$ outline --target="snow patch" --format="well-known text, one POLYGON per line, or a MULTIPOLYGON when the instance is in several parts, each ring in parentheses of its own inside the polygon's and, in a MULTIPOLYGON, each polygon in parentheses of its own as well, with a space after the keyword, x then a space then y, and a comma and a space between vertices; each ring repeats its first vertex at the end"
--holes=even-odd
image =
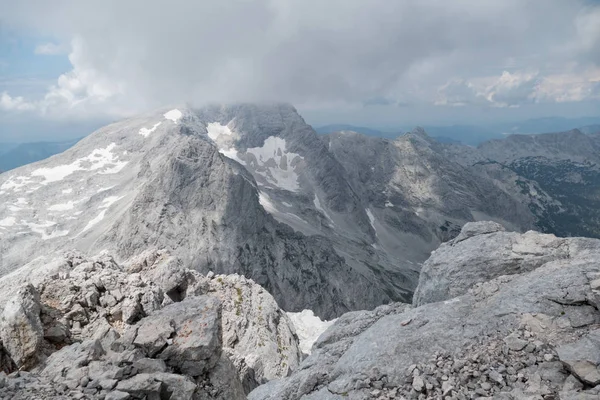
POLYGON ((3 227, 10 227, 15 225, 16 223, 16 219, 13 217, 8 217, 1 220, 0 221, 0 226, 3 227))
POLYGON ((293 153, 287 151, 285 139, 277 137, 271 136, 264 141, 263 147, 248 148, 246 153, 254 156, 253 160, 247 160, 249 165, 254 167, 256 173, 265 177, 268 182, 277 187, 289 191, 295 192, 299 190, 298 177, 294 169, 297 162, 303 159, 299 154, 293 153))
POLYGON ((259 202, 264 209, 268 212, 272 214, 277 213, 278 211, 274 204, 272 202, 270 198, 266 193, 259 191, 259 202))
POLYGON ((375 229, 374 222, 375 222, 375 218, 373 214, 369 208, 368 207, 365 211, 370 221, 372 227, 375 229))
POLYGON ((238 152, 234 147, 227 149, 219 149, 219 153, 223 154, 226 157, 234 160, 238 162, 243 165, 247 164, 242 160, 238 157, 238 152))
POLYGON ((112 189, 114 186, 115 185, 107 187, 106 187, 98 189, 96 193, 97 193, 97 194, 102 192, 105 191, 112 189))
POLYGON ((312 310, 304 310, 297 313, 288 312, 287 314, 294 325, 299 341, 301 351, 306 354, 311 354, 311 349, 313 345, 322 333, 334 323, 336 319, 329 321, 323 321, 317 316, 315 316, 312 310))
POLYGON ((385 207, 394 207, 393 203, 391 203, 388 199, 385 204, 385 207))
POLYGON ((101 211, 98 216, 88 222, 88 223, 81 232, 81 233, 85 232, 90 229, 95 225, 104 219, 105 213, 106 213, 106 209, 105 209, 101 211))
POLYGON ((245 163, 239 156, 238 152, 234 146, 233 143, 236 138, 236 136, 227 125, 222 125, 216 121, 212 123, 208 123, 206 127, 207 133, 210 139, 216 144, 219 149, 219 153, 244 165, 245 163))
MULTIPOLYGON (((31 172, 30 177, 23 176, 11 177, 0 186, 0 189, 7 190, 20 191, 22 187, 35 183, 43 186, 55 182, 60 181, 77 171, 97 171, 101 174, 114 174, 120 172, 127 163, 126 161, 119 161, 117 156, 111 152, 116 147, 116 143, 111 143, 106 148, 96 149, 91 152, 88 156, 80 158, 70 164, 60 165, 53 167, 39 168, 31 172), (32 177, 42 177, 42 181, 32 180, 32 177), (107 169, 102 171, 103 167, 107 169)), ((42 186, 36 186, 25 192, 30 193, 40 188, 42 186)))
POLYGON ((69 231, 67 230, 54 230, 48 235, 42 234, 42 240, 48 240, 60 237, 64 237, 64 236, 68 235, 69 231))
POLYGON ((221 124, 217 122, 212 122, 214 123, 208 123, 206 127, 208 136, 214 141, 217 141, 218 137, 222 135, 232 136, 234 134, 233 133, 227 125, 221 125, 221 124))
POLYGON ((30 177, 18 176, 15 176, 11 177, 3 183, 0 187, 3 191, 10 190, 16 191, 20 191, 21 188, 31 183, 32 183, 31 179, 30 177))
MULTIPOLYGON (((144 127, 140 129, 138 133, 143 136, 146 137, 147 137, 156 130, 158 126, 160 126, 162 122, 157 122, 153 127, 149 129, 145 128, 144 127)), ((126 154, 125 152, 124 154, 126 154)))
POLYGON ((375 233, 377 237, 377 231, 375 227, 375 217, 372 212, 368 207, 365 211, 369 219, 370 223, 375 233))
POLYGON ((322 207, 319 199, 317 195, 315 194, 314 200, 313 202, 317 210, 324 214, 324 215, 333 225, 333 221, 328 214, 326 210, 322 207))
POLYGON ((73 189, 71 188, 63 190, 62 189, 62 193, 65 194, 69 194, 73 192, 73 189))
POLYGON ((292 204, 286 202, 282 202, 283 205, 287 207, 292 207, 292 204))
POLYGON ((56 222, 50 221, 46 221, 43 223, 39 223, 25 222, 24 224, 33 232, 39 234, 44 241, 65 236, 70 232, 68 231, 53 229, 50 234, 47 233, 47 229, 52 227, 56 225, 56 222))
POLYGON ((170 120, 176 124, 177 124, 178 120, 183 116, 182 112, 177 109, 174 109, 164 114, 164 118, 170 120))
POLYGON ((99 208, 108 208, 113 204, 123 198, 125 196, 110 196, 106 198, 105 198, 99 208))
POLYGON ((48 211, 66 211, 70 210, 74 208, 75 202, 71 201, 70 201, 66 203, 65 203, 50 205, 52 206, 48 207, 48 211))

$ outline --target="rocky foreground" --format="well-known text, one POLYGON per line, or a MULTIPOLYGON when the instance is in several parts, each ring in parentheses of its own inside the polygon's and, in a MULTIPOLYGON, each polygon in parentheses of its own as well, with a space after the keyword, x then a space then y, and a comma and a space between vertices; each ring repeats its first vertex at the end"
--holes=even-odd
POLYGON ((53 261, 37 260, 0 280, 0 293, 13 295, 1 297, 0 304, 4 309, 0 325, 0 376, 0 399, 192 399, 245 399, 247 392, 266 381, 288 375, 302 357, 292 323, 270 294, 252 281, 236 275, 203 275, 183 268, 164 251, 149 251, 123 266, 117 265, 111 257, 103 255, 90 260, 74 254, 53 261), (18 282, 33 281, 19 288, 18 282))
POLYGON ((600 399, 600 240, 578 238, 563 238, 531 232, 523 234, 507 232, 497 223, 468 223, 457 238, 440 246, 424 264, 414 306, 401 304, 381 306, 373 311, 350 312, 342 316, 316 341, 311 354, 290 377, 270 382, 256 389, 248 397, 253 400, 274 399, 507 399, 600 399))
POLYGON ((558 237, 531 232, 521 234, 506 231, 497 223, 483 222, 466 224, 459 235, 436 250, 424 265, 413 305, 394 303, 371 310, 345 313, 316 342, 309 357, 303 361, 292 322, 265 290, 251 281, 234 275, 203 275, 183 268, 166 252, 152 251, 119 266, 108 255, 89 259, 74 254, 51 262, 39 259, 0 280, 0 306, 4 309, 0 326, 0 367, 0 399, 52 399, 75 398, 98 399, 355 399, 600 399, 600 240, 558 237))

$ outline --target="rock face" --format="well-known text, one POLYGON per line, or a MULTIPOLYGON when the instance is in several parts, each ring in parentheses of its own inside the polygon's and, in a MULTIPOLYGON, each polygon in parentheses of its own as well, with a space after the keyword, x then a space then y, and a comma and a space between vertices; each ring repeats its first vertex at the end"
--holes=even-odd
POLYGON ((22 274, 11 274, 0 279, 0 288, 17 287, 13 292, 1 292, 0 304, 4 309, 0 330, 2 334, 1 361, 4 372, 10 374, 6 385, 0 385, 0 398, 38 399, 44 396, 85 396, 89 398, 128 398, 214 399, 244 399, 249 391, 266 381, 288 375, 299 363, 301 356, 293 324, 268 293, 253 282, 243 277, 211 274, 207 277, 181 266, 177 260, 165 251, 148 250, 122 266, 106 254, 89 259, 73 252, 48 263, 49 268, 39 268, 40 260, 36 260, 33 277, 35 282, 19 287, 23 279, 22 274))
POLYGON ((531 271, 551 261, 563 260, 568 261, 574 258, 597 257, 600 253, 600 244, 597 240, 582 238, 558 238, 554 235, 537 233, 532 231, 522 234, 507 232, 498 224, 490 222, 467 223, 456 238, 440 246, 423 265, 420 282, 415 292, 413 303, 416 306, 449 299, 463 294, 476 283, 483 283, 499 276, 517 274, 531 271))
MULTIPOLYGON (((467 225, 455 243, 440 247, 433 256, 439 260, 446 256, 448 270, 456 272, 472 262, 473 266, 462 274, 463 283, 457 296, 438 302, 413 306, 400 304, 384 306, 374 311, 349 313, 341 317, 317 341, 311 354, 291 376, 259 387, 249 395, 250 399, 350 399, 442 398, 447 395, 457 399, 484 398, 512 399, 571 398, 593 399, 599 397, 598 377, 600 361, 596 356, 600 349, 597 334, 600 299, 600 253, 598 240, 568 239, 566 256, 557 255, 555 246, 549 245, 556 238, 532 232, 520 235, 506 232, 496 224, 467 225), (533 251, 526 258, 506 251, 506 241, 515 244, 527 244, 533 251), (506 264, 506 256, 511 257, 515 267, 506 275, 499 273, 506 264), (497 257, 480 264, 482 253, 496 252, 497 257), (487 269, 491 272, 484 278, 479 269, 487 269), (461 248, 462 258, 456 258, 461 248)), ((439 278, 423 274, 419 287, 429 287, 428 280, 439 278)))

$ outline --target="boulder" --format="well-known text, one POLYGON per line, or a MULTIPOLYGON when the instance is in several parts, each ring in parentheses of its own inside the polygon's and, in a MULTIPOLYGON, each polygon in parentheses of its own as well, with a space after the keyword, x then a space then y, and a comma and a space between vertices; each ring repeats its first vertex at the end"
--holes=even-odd
POLYGON ((40 372, 41 376, 45 376, 52 380, 55 379, 60 379, 67 375, 69 371, 76 371, 90 364, 90 362, 98 360, 105 354, 105 350, 103 349, 99 340, 89 340, 79 343, 75 343, 60 350, 49 356, 40 372))
POLYGON ((169 366, 187 375, 198 376, 213 368, 220 357, 221 347, 221 306, 219 301, 213 297, 204 296, 190 297, 181 302, 169 305, 149 317, 142 320, 137 329, 137 336, 132 344, 145 350, 148 356, 162 359, 169 366))
POLYGON ((39 292, 31 285, 26 285, 18 290, 15 296, 10 299, 5 305, 0 322, 0 338, 6 351, 17 367, 27 370, 35 366, 40 360, 42 356, 41 352, 44 334, 40 317, 41 310, 39 292))
POLYGON ((595 386, 600 384, 600 328, 590 332, 580 339, 574 342, 561 345, 556 350, 560 359, 573 374, 582 381, 589 385, 595 386))

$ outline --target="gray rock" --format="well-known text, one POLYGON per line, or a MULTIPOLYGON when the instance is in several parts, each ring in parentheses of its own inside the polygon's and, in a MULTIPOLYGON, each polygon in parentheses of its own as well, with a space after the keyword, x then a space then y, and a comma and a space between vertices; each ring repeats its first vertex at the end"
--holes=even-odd
POLYGON ((104 400, 126 400, 131 399, 131 397, 129 393, 116 390, 110 392, 105 396, 104 400))
POLYGON ((201 296, 197 297, 190 297, 181 302, 169 305, 141 321, 133 344, 144 349, 149 356, 162 359, 170 366, 190 376, 199 376, 214 366, 220 357, 221 341, 221 306, 219 301, 212 297, 201 296))
POLYGON ((413 389, 418 392, 422 392, 425 386, 423 379, 418 375, 417 375, 413 377, 412 386, 413 389))
POLYGON ((520 339, 513 333, 505 338, 504 341, 508 347, 510 349, 516 351, 522 350, 528 343, 528 341, 521 339, 520 339))
MULTIPOLYGON (((600 257, 600 243, 595 240, 579 238, 558 238, 553 235, 546 235, 531 231, 524 234, 504 231, 498 224, 487 222, 467 223, 463 228, 465 234, 440 246, 423 265, 418 285, 413 300, 415 306, 445 300, 464 294, 476 284, 486 282, 502 275, 510 275, 528 272, 552 261, 577 259, 591 259, 600 257)), ((575 324, 588 323, 577 316, 573 316, 575 324)), ((482 290, 493 291, 495 288, 483 286, 482 290)))
POLYGON ((556 348, 556 350, 560 359, 574 375, 587 384, 594 386, 600 384, 600 330, 594 330, 582 338, 572 343, 564 344, 556 348))
POLYGON ((136 398, 159 399, 161 394, 164 390, 164 384, 158 380, 151 374, 138 374, 131 378, 118 382, 115 390, 128 393, 136 398))
MULTIPOLYGON (((152 374, 153 378, 159 380, 166 386, 165 391, 170 395, 170 399, 175 399, 188 400, 192 400, 197 387, 196 383, 189 377, 180 375, 160 372, 162 373, 158 373, 152 374)), ((234 370, 234 377, 238 377, 236 376, 234 370)))
MULTIPOLYGON (((469 378, 463 381, 459 373, 454 379, 454 391, 465 391, 466 398, 471 398, 479 387, 472 379, 483 379, 482 371, 496 371, 490 376, 507 387, 505 391, 518 398, 556 394, 562 389, 564 373, 557 362, 543 362, 548 343, 556 344, 560 360, 582 379, 596 385, 595 373, 590 369, 600 348, 594 332, 573 344, 573 338, 588 331, 588 327, 573 328, 570 323, 563 327, 558 323, 564 316, 564 307, 586 306, 593 293, 589 283, 600 271, 600 264, 586 251, 596 247, 599 241, 592 241, 584 249, 576 239, 569 241, 569 257, 553 259, 555 248, 542 246, 535 258, 552 260, 508 277, 500 276, 485 283, 495 290, 484 291, 481 284, 457 297, 436 303, 429 303, 414 308, 406 307, 377 319, 362 329, 357 329, 366 314, 350 313, 343 316, 321 336, 313 348, 313 352, 290 377, 262 385, 249 394, 249 399, 298 399, 302 397, 328 398, 322 388, 333 387, 337 393, 347 393, 349 398, 361 398, 359 382, 372 382, 382 375, 388 377, 388 387, 399 387, 408 399, 412 390, 413 376, 406 378, 406 366, 417 364, 413 371, 439 371, 442 383, 445 362, 443 357, 465 359, 471 364, 469 378), (533 345, 531 354, 524 350, 528 347, 521 342, 511 351, 503 340, 507 338, 529 337, 533 345), (508 368, 497 365, 499 358, 518 375, 507 375, 508 368), (582 361, 587 363, 582 370, 577 363, 582 361)), ((468 266, 471 260, 481 258, 481 247, 497 254, 506 244, 495 235, 507 235, 505 231, 472 236, 455 245, 469 251, 462 253, 461 265, 468 266)), ((548 235, 526 233, 528 243, 546 243, 548 235)), ((445 253, 454 254, 454 246, 443 246, 432 256, 442 261, 445 253)), ((424 395, 435 399, 436 385, 428 386, 425 378, 424 395)), ((494 271, 506 261, 500 257, 486 266, 494 271)), ((477 392, 479 396, 491 396, 497 385, 492 385, 490 391, 477 392)), ((447 263, 447 269, 457 271, 453 263, 447 263)))
POLYGON ((17 294, 7 302, 4 308, 0 322, 0 338, 6 351, 14 362, 18 368, 29 369, 38 363, 42 355, 41 350, 44 335, 40 315, 41 308, 39 295, 36 289, 31 285, 26 285, 18 290, 17 294))
POLYGON ((89 340, 81 343, 75 343, 62 349, 50 355, 44 364, 41 375, 46 376, 53 379, 65 376, 70 371, 75 371, 81 367, 86 366, 92 361, 98 360, 106 353, 98 340, 89 340))
POLYGON ((166 363, 162 360, 158 359, 145 358, 141 358, 143 359, 136 360, 133 364, 139 373, 146 373, 163 372, 167 371, 166 363))
POLYGON ((116 379, 103 379, 98 382, 99 387, 104 390, 110 391, 113 389, 114 389, 118 382, 116 379))

